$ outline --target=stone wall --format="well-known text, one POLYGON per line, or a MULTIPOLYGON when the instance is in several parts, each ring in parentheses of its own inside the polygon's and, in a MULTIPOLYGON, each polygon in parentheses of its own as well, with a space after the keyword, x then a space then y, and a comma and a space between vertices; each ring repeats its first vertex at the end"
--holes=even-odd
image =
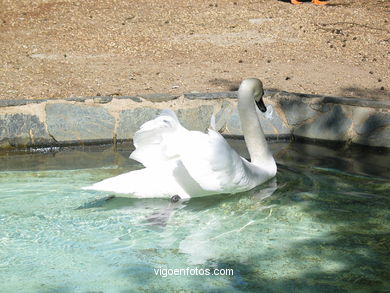
MULTIPOLYGON (((119 140, 131 139, 141 124, 157 116, 160 110, 169 108, 175 111, 183 125, 189 129, 205 131, 209 127, 211 116, 215 115, 216 127, 221 133, 228 135, 242 135, 237 108, 237 92, 222 92, 224 93, 194 94, 187 94, 180 96, 164 94, 157 94, 134 97, 102 97, 73 98, 54 100, 0 100, 0 148, 49 146, 60 145, 115 142, 119 140)), ((266 104, 272 106, 272 111, 268 111, 266 115, 258 114, 267 137, 275 139, 285 139, 291 136, 322 140, 340 141, 378 147, 390 147, 390 102, 299 94, 276 91, 266 91, 264 99, 266 104)))

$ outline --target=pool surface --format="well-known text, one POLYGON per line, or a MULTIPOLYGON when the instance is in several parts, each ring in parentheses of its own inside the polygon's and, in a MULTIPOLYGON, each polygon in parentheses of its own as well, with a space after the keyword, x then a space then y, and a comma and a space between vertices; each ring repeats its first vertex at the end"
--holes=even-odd
MULTIPOLYGON (((85 186, 102 179, 142 167, 136 162, 129 159, 130 147, 122 144, 117 150, 110 147, 94 147, 38 150, 0 154, 0 292, 169 292, 317 292, 384 292, 390 289, 390 222, 390 156, 387 152, 365 149, 341 149, 300 143, 282 144, 271 144, 278 164, 278 173, 276 178, 253 190, 242 194, 213 196, 175 203, 162 199, 111 198, 109 193, 80 190, 85 186), (168 275, 175 269, 181 269, 181 275, 168 275), (223 275, 233 269, 233 275, 223 275)), ((247 157, 243 141, 231 140, 232 145, 247 157)))

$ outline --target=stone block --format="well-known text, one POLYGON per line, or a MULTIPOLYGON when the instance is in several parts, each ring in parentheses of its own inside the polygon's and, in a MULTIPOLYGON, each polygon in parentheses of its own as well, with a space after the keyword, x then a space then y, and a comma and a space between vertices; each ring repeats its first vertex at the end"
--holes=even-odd
MULTIPOLYGON (((145 107, 143 108, 137 108, 129 110, 125 110, 121 112, 120 119, 120 123, 117 132, 117 139, 131 139, 142 124, 157 117, 162 110, 151 108, 145 107)), ((211 116, 213 112, 213 106, 209 105, 201 105, 197 107, 174 110, 181 124, 186 128, 190 130, 196 130, 203 131, 207 130, 210 126, 210 122, 211 116)))
MULTIPOLYGON (((265 135, 271 135, 290 134, 290 130, 284 123, 279 116, 277 112, 273 110, 271 115, 267 118, 264 113, 258 112, 258 117, 262 126, 265 135)), ((239 135, 243 135, 241 127, 240 119, 239 114, 237 108, 235 108, 228 121, 226 127, 225 134, 239 135)))
POLYGON ((390 144, 390 126, 389 126, 382 128, 378 128, 366 135, 362 135, 354 137, 352 141, 356 143, 373 147, 384 147, 389 148, 390 144))
POLYGON ((226 127, 228 121, 234 110, 233 106, 230 102, 226 101, 224 101, 221 106, 221 108, 215 116, 216 128, 217 131, 224 131, 226 127))
POLYGON ((97 104, 105 104, 111 102, 113 98, 112 96, 95 96, 97 97, 93 97, 93 102, 97 104))
POLYGON ((184 127, 190 130, 206 131, 210 127, 210 123, 211 117, 214 111, 214 107, 211 105, 202 105, 192 108, 188 108, 180 109, 175 111, 177 115, 179 120, 184 127))
POLYGON ((171 101, 176 99, 179 98, 179 95, 167 94, 149 94, 147 95, 142 95, 141 97, 144 99, 148 101, 155 102, 153 103, 160 102, 171 101))
POLYGON ((333 140, 346 140, 348 137, 348 131, 352 123, 352 121, 346 114, 342 106, 338 105, 334 105, 329 112, 324 113, 316 118, 315 120, 310 123, 304 124, 297 127, 293 130, 293 134, 296 135, 314 139, 333 140))
POLYGON ((390 113, 373 112, 373 113, 368 112, 366 115, 366 119, 361 119, 360 121, 356 121, 354 128, 355 132, 359 135, 367 136, 378 129, 378 128, 382 128, 388 126, 390 126, 390 113))
POLYGON ((47 104, 46 107, 47 124, 49 133, 53 136, 56 141, 61 142, 78 142, 96 140, 109 140, 114 138, 115 118, 109 114, 107 110, 101 107, 95 106, 89 106, 76 104, 60 103, 54 104, 47 104))
POLYGON ((353 113, 354 123, 354 136, 352 139, 353 142, 365 145, 380 147, 390 147, 390 113, 378 112, 368 108, 359 107, 359 108, 354 109, 353 113))
POLYGON ((42 123, 36 115, 22 114, 7 114, 3 115, 0 115, 0 145, 5 147, 10 146, 22 147, 52 143, 53 139, 49 135, 46 130, 44 123, 42 123))
POLYGON ((287 119, 289 125, 290 125, 294 126, 299 124, 308 119, 315 117, 318 113, 319 112, 315 110, 310 107, 310 105, 305 103, 300 100, 290 99, 281 99, 279 102, 280 106, 284 113, 287 119))
POLYGON ((144 108, 138 108, 127 110, 122 111, 120 115, 120 122, 117 131, 117 139, 132 139, 135 133, 140 127, 144 123, 157 117, 161 110, 152 108, 142 107, 144 108))
POLYGON ((258 111, 258 116, 262 125, 264 125, 263 127, 265 134, 273 134, 277 135, 286 134, 291 134, 291 130, 290 129, 280 117, 278 113, 275 108, 270 105, 267 104, 267 112, 265 113, 258 111), (268 131, 266 130, 269 129, 268 131))
POLYGON ((238 112, 237 108, 235 108, 229 118, 227 122, 225 131, 224 132, 225 134, 238 135, 243 135, 241 128, 240 118, 238 112))
POLYGON ((142 103, 142 99, 140 97, 132 96, 115 96, 115 99, 124 100, 130 100, 137 103, 142 103))
POLYGON ((184 94, 184 96, 186 99, 195 100, 206 100, 225 99, 237 99, 237 92, 219 92, 215 93, 190 93, 184 94))

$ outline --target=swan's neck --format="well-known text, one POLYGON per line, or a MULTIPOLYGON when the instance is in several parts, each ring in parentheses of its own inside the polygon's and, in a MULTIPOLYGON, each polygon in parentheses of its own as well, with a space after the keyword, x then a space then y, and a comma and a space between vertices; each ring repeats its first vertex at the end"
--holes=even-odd
POLYGON ((238 108, 242 129, 247 147, 251 158, 251 162, 255 165, 268 172, 272 173, 276 172, 276 164, 272 155, 270 151, 262 128, 259 119, 257 115, 255 102, 252 95, 248 92, 244 91, 239 92, 238 108))

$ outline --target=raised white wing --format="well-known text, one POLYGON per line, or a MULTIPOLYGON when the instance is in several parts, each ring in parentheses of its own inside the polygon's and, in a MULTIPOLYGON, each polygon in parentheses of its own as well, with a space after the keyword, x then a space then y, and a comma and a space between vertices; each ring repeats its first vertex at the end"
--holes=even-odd
POLYGON ((253 175, 247 161, 239 156, 219 133, 210 129, 207 134, 197 131, 189 131, 182 127, 173 111, 165 110, 160 116, 153 120, 146 122, 134 136, 134 144, 136 149, 129 157, 136 160, 148 167, 157 166, 173 160, 178 161, 177 166, 173 174, 177 182, 192 196, 197 196, 215 193, 232 192, 239 192, 241 187, 247 187, 253 175))
POLYGON ((154 119, 143 124, 133 137, 133 142, 136 149, 131 153, 130 158, 140 162, 146 167, 157 165, 172 160, 178 159, 179 154, 176 145, 172 141, 179 133, 186 130, 180 124, 174 112, 170 110, 163 110, 161 115, 154 119))

